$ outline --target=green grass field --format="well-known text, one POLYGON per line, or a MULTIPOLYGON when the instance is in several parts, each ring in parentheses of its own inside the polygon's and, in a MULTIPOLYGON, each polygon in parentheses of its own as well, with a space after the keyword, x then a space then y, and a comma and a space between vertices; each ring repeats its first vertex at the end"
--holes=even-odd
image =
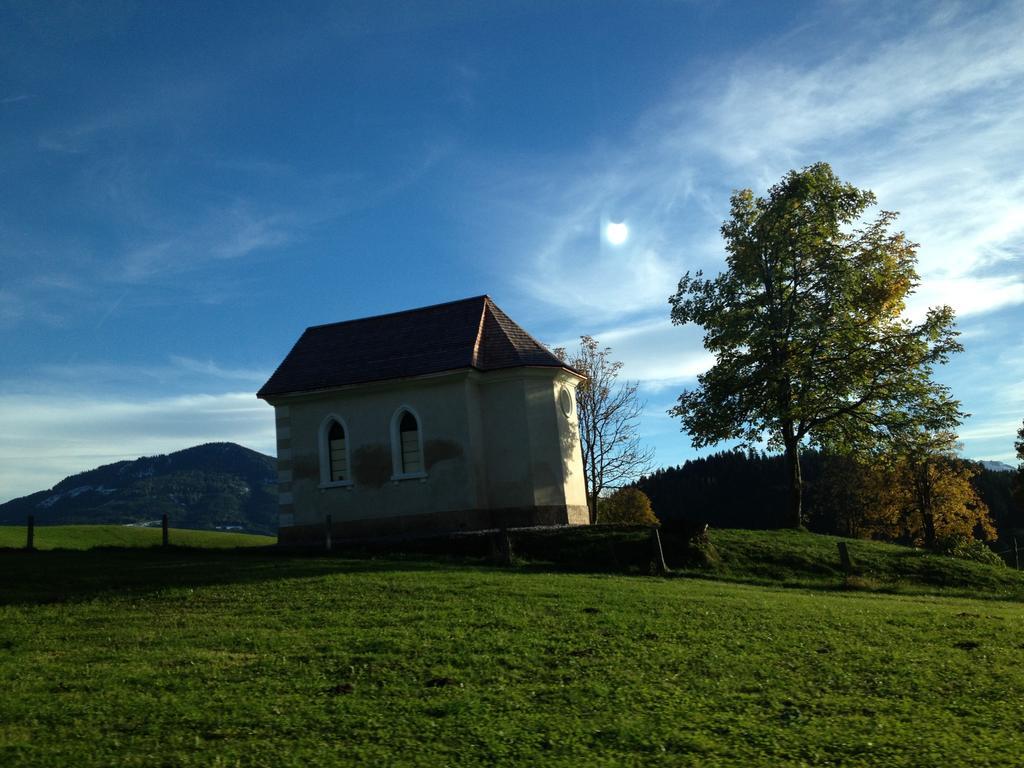
POLYGON ((723 562, 716 578, 669 578, 545 572, 535 567, 506 570, 458 562, 284 556, 268 550, 126 549, 0 552, 0 766, 232 765, 263 766, 351 765, 1018 766, 1024 747, 1024 603, 951 596, 1018 573, 968 563, 967 585, 916 584, 933 595, 841 591, 838 579, 820 572, 835 543, 809 534, 714 533, 723 562), (817 588, 797 587, 800 560, 817 588))
MULTIPOLYGON (((34 546, 39 550, 62 549, 89 549, 97 547, 143 547, 160 546, 163 532, 158 528, 149 528, 112 525, 65 525, 61 526, 36 526, 34 530, 34 546)), ((169 542, 174 546, 209 548, 227 548, 251 546, 266 546, 276 543, 275 537, 229 532, 173 529, 169 530, 169 542)), ((26 529, 22 526, 0 526, 0 548, 7 547, 20 548, 26 545, 26 529)))
POLYGON ((771 531, 712 530, 709 537, 720 559, 710 570, 694 571, 716 579, 755 584, 828 589, 855 587, 868 591, 885 591, 906 594, 929 594, 1024 601, 1024 573, 1007 567, 996 567, 882 542, 855 540, 788 530, 771 531), (839 560, 837 543, 846 541, 856 574, 853 579, 845 579, 839 560))

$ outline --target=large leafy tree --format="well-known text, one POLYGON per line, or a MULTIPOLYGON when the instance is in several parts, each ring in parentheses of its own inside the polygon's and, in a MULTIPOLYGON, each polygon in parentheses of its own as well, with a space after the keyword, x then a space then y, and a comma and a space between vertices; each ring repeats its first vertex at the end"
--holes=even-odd
POLYGON ((721 228, 727 251, 727 270, 712 279, 686 272, 670 300, 674 324, 696 323, 705 329, 704 345, 717 358, 713 367, 699 377, 697 388, 683 393, 673 410, 698 447, 725 440, 762 441, 785 452, 790 490, 789 520, 794 527, 802 525, 800 449, 809 443, 834 450, 865 450, 895 429, 923 428, 932 432, 954 427, 964 417, 948 389, 932 380, 933 366, 960 350, 951 307, 931 308, 922 322, 914 324, 903 316, 906 296, 917 286, 916 245, 891 227, 897 214, 882 210, 869 222, 862 218, 876 196, 838 179, 828 164, 820 163, 789 173, 762 198, 744 189, 731 197, 731 215, 721 228))

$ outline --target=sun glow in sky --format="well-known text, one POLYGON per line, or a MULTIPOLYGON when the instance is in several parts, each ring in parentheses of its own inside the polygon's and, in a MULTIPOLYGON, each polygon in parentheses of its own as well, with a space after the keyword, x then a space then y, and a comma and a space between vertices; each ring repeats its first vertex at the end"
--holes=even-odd
POLYGON ((1016 0, 797 0, 787 3, 532 3, 439 1, 427 3, 48 3, 14 0, 0 4, 0 179, 0 232, 0 501, 50 487, 67 475, 109 462, 226 439, 273 454, 273 410, 253 395, 306 327, 487 293, 534 336, 556 347, 590 334, 623 362, 622 376, 639 381, 646 406, 641 435, 664 467, 698 454, 667 411, 710 363, 699 328, 671 326, 667 299, 686 270, 716 275, 726 263, 720 231, 733 189, 751 188, 761 196, 789 170, 826 160, 843 180, 871 190, 919 249, 920 288, 907 304, 912 313, 946 302, 955 308, 966 351, 935 372, 972 415, 960 431, 967 457, 1013 461, 1013 437, 1024 413, 1024 189, 1024 4, 1016 0), (629 224, 608 222, 609 211, 629 213, 629 224))
POLYGON ((619 221, 611 221, 606 225, 605 232, 605 236, 609 243, 616 246, 624 244, 628 238, 629 234, 629 229, 625 222, 619 221))

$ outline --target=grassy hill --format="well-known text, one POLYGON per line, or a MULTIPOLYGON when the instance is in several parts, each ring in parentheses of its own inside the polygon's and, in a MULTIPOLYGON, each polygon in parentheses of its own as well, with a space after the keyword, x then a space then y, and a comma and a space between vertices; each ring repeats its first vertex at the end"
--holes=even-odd
MULTIPOLYGON (((159 546, 162 541, 162 529, 109 525, 70 525, 66 526, 36 526, 34 533, 34 546, 41 550, 64 549, 86 550, 98 547, 119 547, 126 548, 159 546)), ((276 537, 228 532, 185 530, 171 528, 169 532, 169 542, 174 546, 204 548, 224 548, 272 545, 276 543, 276 537)), ((0 526, 0 548, 23 548, 26 541, 26 529, 22 526, 0 526)))
MULTIPOLYGON (((932 591, 931 596, 841 590, 843 575, 832 571, 834 541, 805 534, 714 532, 718 565, 684 572, 698 579, 546 571, 539 563, 511 569, 429 559, 289 556, 271 549, 122 549, 0 554, 0 680, 0 763, 6 766, 209 765, 403 765, 1016 766, 1024 749, 1019 693, 1024 687, 1024 604, 950 596, 1017 572, 941 558, 927 568, 949 568, 945 577, 911 586, 932 591)), ((925 574, 929 569, 899 565, 904 554, 868 544, 853 557, 883 574, 925 574)))
POLYGON ((1024 600, 1024 573, 1007 567, 997 567, 888 543, 843 538, 788 530, 772 531, 713 530, 708 534, 718 559, 702 571, 707 575, 717 579, 769 585, 774 584, 821 589, 841 588, 914 593, 931 593, 1017 600, 1024 600), (846 543, 853 563, 854 577, 848 578, 842 570, 838 553, 838 542, 846 543))

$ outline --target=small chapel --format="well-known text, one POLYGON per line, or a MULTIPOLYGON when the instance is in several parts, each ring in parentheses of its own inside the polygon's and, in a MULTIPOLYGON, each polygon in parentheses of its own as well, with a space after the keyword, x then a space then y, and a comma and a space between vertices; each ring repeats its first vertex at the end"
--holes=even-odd
POLYGON ((322 544, 326 525, 335 538, 410 535, 521 526, 587 524, 588 518, 576 406, 576 388, 585 378, 535 340, 485 295, 421 308, 307 328, 257 395, 275 408, 280 509, 279 542, 284 545, 322 544))

